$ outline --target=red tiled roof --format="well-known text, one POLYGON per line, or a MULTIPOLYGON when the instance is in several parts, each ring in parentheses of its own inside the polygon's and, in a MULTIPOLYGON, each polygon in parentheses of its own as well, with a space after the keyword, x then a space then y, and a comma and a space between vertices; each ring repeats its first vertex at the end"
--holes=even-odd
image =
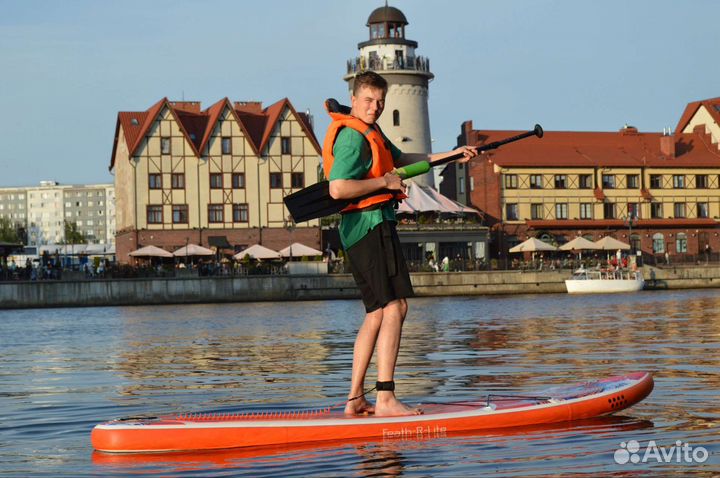
MULTIPOLYGON (((716 124, 720 124, 720 97, 688 104, 669 145, 671 150, 674 142, 674 155, 666 156, 661 150, 661 139, 666 137, 661 133, 643 133, 632 127, 626 127, 617 132, 574 132, 552 131, 545 132, 543 138, 529 138, 485 153, 487 159, 501 167, 639 167, 646 166, 676 168, 699 167, 720 167, 720 151, 701 127, 690 133, 681 132, 701 106, 706 106, 716 124)), ((469 130, 468 144, 482 145, 520 133, 517 131, 469 130)))
POLYGON ((167 106, 177 122, 181 130, 190 143, 197 157, 201 155, 211 136, 214 128, 225 107, 229 108, 256 154, 260 155, 286 106, 298 120, 301 126, 310 139, 318 154, 321 155, 321 149, 313 132, 306 115, 297 113, 289 100, 285 98, 263 110, 260 102, 238 102, 231 104, 228 98, 223 98, 204 111, 200 111, 200 102, 170 102, 167 98, 163 98, 144 112, 119 112, 110 166, 111 171, 114 167, 120 128, 122 127, 130 156, 134 154, 163 107, 167 106))
POLYGON ((706 108, 717 124, 720 124, 720 97, 714 98, 688 103, 675 129, 676 133, 681 133, 698 110, 703 106, 706 108))

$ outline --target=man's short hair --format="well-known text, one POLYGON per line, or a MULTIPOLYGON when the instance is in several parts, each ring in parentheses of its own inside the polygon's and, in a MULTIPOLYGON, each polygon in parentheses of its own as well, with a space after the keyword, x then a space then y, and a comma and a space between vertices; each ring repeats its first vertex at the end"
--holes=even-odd
POLYGON ((387 81, 381 76, 373 71, 367 70, 355 76, 353 87, 353 96, 356 96, 362 86, 380 89, 385 93, 387 93, 388 85, 387 81))

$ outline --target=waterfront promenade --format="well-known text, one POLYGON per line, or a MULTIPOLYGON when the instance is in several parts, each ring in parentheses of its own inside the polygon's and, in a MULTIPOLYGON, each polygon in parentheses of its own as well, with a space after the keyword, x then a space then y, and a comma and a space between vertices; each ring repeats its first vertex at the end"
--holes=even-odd
MULTIPOLYGON (((142 279, 104 279, 48 281, 15 281, 0 284, 0 308, 28 308, 207 303, 342 299, 359 298, 358 293, 351 274, 330 274, 326 275, 282 275, 148 278, 142 279)), ((471 272, 427 273, 411 273, 416 295, 420 297, 447 296, 466 296, 566 292, 564 281, 570 276, 568 271, 477 271, 471 272)), ((657 268, 649 266, 642 267, 647 289, 654 290, 720 287, 720 265, 701 265, 657 268)))

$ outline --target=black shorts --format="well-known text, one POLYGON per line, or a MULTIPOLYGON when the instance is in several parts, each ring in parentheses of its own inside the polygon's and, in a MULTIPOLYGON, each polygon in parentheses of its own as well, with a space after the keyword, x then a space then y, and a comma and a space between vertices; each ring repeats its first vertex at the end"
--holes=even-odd
POLYGON ((350 261, 354 279, 361 293, 363 302, 368 313, 383 307, 394 300, 410 297, 414 295, 412 286, 396 229, 394 223, 384 221, 373 229, 363 238, 347 250, 347 254, 350 261))

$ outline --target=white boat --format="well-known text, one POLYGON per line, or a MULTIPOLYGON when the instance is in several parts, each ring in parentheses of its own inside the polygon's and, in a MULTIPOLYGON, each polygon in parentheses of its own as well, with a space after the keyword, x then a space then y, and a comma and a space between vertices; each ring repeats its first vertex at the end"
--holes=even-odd
POLYGON ((611 271, 605 270, 596 270, 580 268, 575 271, 570 279, 565 280, 568 293, 609 293, 632 292, 642 290, 644 286, 644 279, 641 272, 620 270, 611 271))

